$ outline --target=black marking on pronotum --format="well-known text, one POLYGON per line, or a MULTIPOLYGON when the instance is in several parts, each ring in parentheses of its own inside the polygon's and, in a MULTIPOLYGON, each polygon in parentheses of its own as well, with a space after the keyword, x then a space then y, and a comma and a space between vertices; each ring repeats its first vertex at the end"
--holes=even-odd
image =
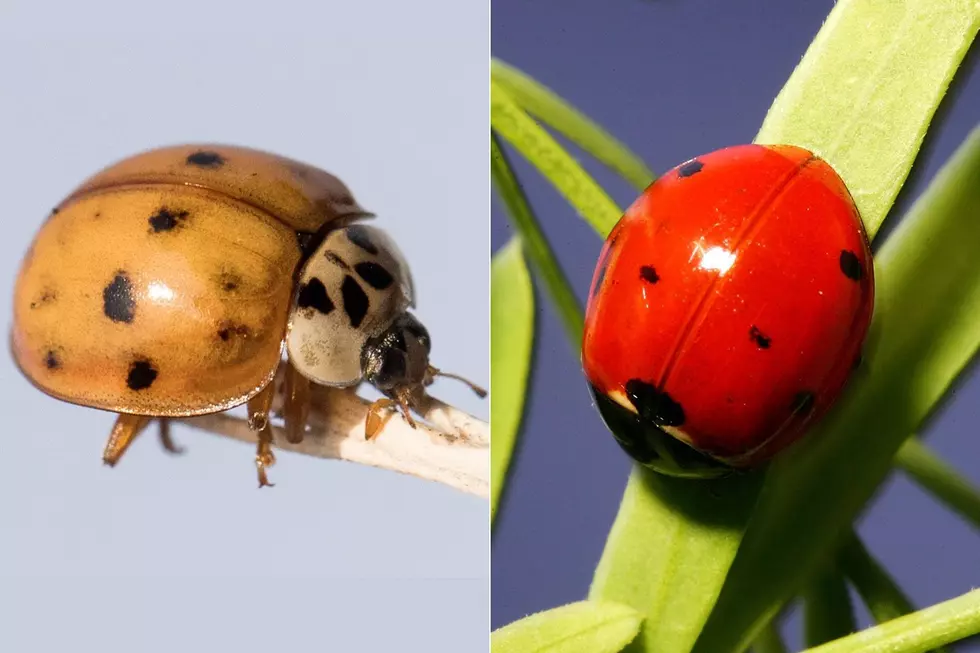
POLYGON ((224 323, 217 333, 218 337, 223 341, 227 342, 231 340, 232 337, 247 338, 250 336, 250 329, 245 325, 230 323, 224 323))
POLYGON ((762 349, 768 349, 771 345, 771 338, 762 333, 758 326, 752 325, 749 331, 749 336, 752 341, 754 341, 757 346, 762 349))
POLYGON ((116 271, 115 278, 103 289, 103 310, 105 315, 114 322, 130 323, 134 320, 136 302, 133 293, 133 285, 125 271, 116 271))
POLYGON ((308 282, 301 285, 298 295, 297 304, 299 308, 311 308, 325 315, 333 311, 336 307, 327 294, 325 286, 319 278, 313 277, 308 282))
POLYGON ((149 388, 154 382, 158 375, 158 371, 154 367, 151 361, 147 359, 137 359, 131 364, 127 378, 127 386, 132 390, 137 391, 149 388))
POLYGON ((844 249, 840 254, 839 261, 840 268, 844 275, 855 281, 860 281, 863 275, 863 270, 858 256, 853 252, 844 249))
POLYGON ((678 169, 678 177, 683 178, 690 177, 700 172, 703 168, 703 163, 696 159, 693 159, 681 165, 678 169))
POLYGON ((372 287, 379 290, 383 290, 391 286, 394 280, 393 276, 381 265, 373 262, 362 262, 354 265, 354 268, 358 275, 372 287))
POLYGON ((349 240, 354 244, 365 251, 373 255, 377 255, 379 250, 375 243, 371 240, 367 229, 359 225, 354 225, 347 228, 346 233, 349 240))
POLYGON ((44 360, 46 366, 48 370, 58 370, 62 365, 60 357, 54 349, 51 349, 46 352, 44 360))
POLYGON ((682 406, 677 402, 666 392, 658 390, 655 386, 639 379, 631 379, 626 384, 625 388, 627 397, 637 410, 642 418, 651 422, 658 426, 671 426, 675 427, 683 425, 686 418, 682 406))
POLYGON ((348 317, 353 328, 359 327, 367 313, 369 305, 369 299, 364 291, 352 276, 345 276, 341 288, 344 310, 348 317))
POLYGON ((328 260, 342 268, 344 270, 349 272, 351 269, 350 265, 345 262, 339 255, 332 251, 326 251, 325 256, 328 260))
POLYGON ((225 159, 219 154, 215 152, 202 150, 190 154, 186 159, 186 164, 206 168, 216 168, 220 167, 225 163, 225 159))
POLYGON ((640 269, 640 277, 645 281, 651 284, 656 284, 660 279, 660 277, 656 271, 652 266, 642 266, 640 269))
POLYGON ((815 394, 809 391, 800 391, 794 396, 791 408, 792 411, 795 415, 804 416, 808 415, 813 409, 815 401, 815 394))
POLYGON ((151 216, 148 221, 152 232, 155 233, 170 231, 179 226, 182 221, 186 219, 188 215, 188 211, 173 211, 165 207, 161 207, 158 212, 151 216))

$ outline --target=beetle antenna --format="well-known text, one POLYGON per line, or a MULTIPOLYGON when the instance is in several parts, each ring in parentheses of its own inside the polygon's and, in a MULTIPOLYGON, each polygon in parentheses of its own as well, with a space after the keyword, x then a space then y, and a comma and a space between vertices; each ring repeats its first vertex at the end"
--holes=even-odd
POLYGON ((430 365, 428 369, 429 382, 431 383, 433 377, 440 376, 457 380, 467 385, 481 398, 485 398, 488 393, 485 389, 466 379, 458 375, 444 372, 430 365))

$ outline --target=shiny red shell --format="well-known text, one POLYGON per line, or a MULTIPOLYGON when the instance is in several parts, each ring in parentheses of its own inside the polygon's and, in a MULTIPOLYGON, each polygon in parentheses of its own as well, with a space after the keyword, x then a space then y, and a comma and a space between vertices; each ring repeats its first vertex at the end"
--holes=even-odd
POLYGON ((835 402, 857 362, 873 311, 874 281, 870 247, 859 213, 843 181, 826 162, 798 146, 740 145, 700 156, 674 168, 646 189, 612 230, 601 252, 588 301, 582 353, 583 368, 608 424, 624 448, 642 463, 650 443, 638 441, 665 434, 730 467, 748 467, 764 461, 797 439, 835 402), (628 434, 607 411, 625 409, 643 429, 628 434))

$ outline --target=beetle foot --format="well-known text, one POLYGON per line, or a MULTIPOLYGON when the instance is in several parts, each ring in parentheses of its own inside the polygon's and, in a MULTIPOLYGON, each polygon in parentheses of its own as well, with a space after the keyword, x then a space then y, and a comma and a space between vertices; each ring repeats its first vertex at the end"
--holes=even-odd
POLYGON ((258 476, 259 488, 266 487, 274 487, 274 484, 269 482, 267 475, 267 469, 275 464, 276 460, 272 448, 272 432, 270 424, 266 424, 265 428, 260 432, 257 447, 255 461, 258 476))

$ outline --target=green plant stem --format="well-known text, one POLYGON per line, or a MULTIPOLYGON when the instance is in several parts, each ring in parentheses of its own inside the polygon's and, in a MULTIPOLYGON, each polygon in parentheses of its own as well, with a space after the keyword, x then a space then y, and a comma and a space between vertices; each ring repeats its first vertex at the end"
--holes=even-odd
POLYGON ((624 145, 591 119, 580 112, 548 88, 516 68, 494 58, 491 62, 491 78, 506 89, 515 102, 528 112, 563 135, 599 161, 641 190, 655 179, 654 173, 634 154, 624 145))
POLYGON ((622 211, 602 188, 554 138, 519 106, 502 86, 491 80, 491 127, 533 164, 592 227, 604 238, 620 218, 622 211))
POLYGON ((831 562, 821 566, 813 576, 804 594, 804 638, 806 646, 811 647, 849 635, 857 630, 846 580, 836 565, 831 562))
POLYGON ((921 653, 980 633, 980 590, 974 590, 959 597, 899 618, 810 650, 809 653, 921 653))
POLYGON ((516 177, 496 134, 491 133, 491 170, 496 189, 505 203, 512 223, 521 238, 524 252, 557 311, 568 338, 577 353, 580 346, 583 329, 582 309, 545 236, 516 177))
POLYGON ((980 528, 980 491, 951 466, 935 454, 917 438, 913 436, 906 440, 896 455, 895 462, 911 479, 931 493, 944 504, 956 512, 976 528, 980 528))
POLYGON ((764 626, 753 644, 753 653, 788 653, 787 648, 778 629, 778 625, 775 619, 764 626))

